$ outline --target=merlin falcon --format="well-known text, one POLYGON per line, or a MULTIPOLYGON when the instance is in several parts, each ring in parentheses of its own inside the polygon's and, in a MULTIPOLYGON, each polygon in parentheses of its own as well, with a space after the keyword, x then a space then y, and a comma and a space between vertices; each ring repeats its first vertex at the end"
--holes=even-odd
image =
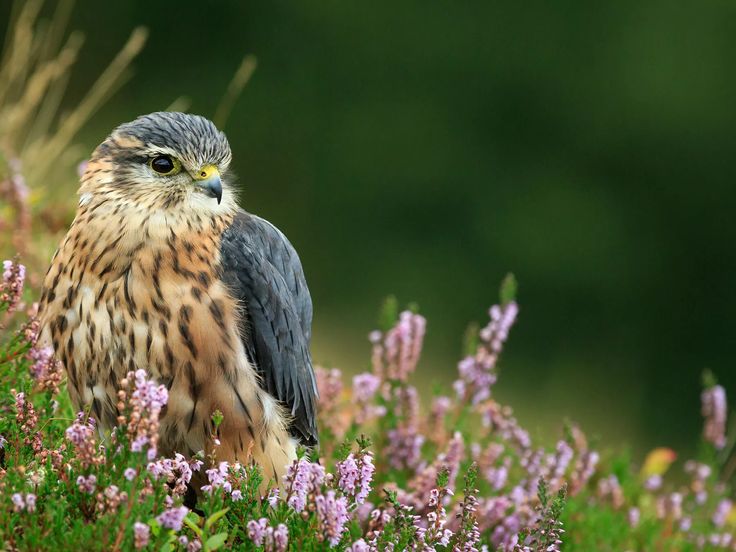
POLYGON ((260 463, 266 477, 280 479, 299 445, 316 446, 318 438, 315 416, 317 391, 310 355, 312 303, 299 257, 288 239, 271 223, 239 208, 228 169, 232 156, 226 136, 202 116, 160 111, 119 126, 93 153, 82 176, 76 217, 57 251, 45 279, 40 308, 42 338, 51 344, 67 372, 70 396, 77 409, 87 408, 103 429, 116 426, 119 382, 131 371, 142 369, 169 389, 169 400, 161 419, 159 451, 166 455, 178 452, 189 455, 212 449, 212 414, 218 410, 225 416, 219 430, 218 460, 260 463))

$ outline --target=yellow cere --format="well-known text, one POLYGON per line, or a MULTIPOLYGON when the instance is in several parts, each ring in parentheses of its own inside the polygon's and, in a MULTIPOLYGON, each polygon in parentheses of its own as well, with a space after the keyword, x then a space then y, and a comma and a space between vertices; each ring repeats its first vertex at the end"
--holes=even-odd
POLYGON ((195 179, 200 180, 206 180, 214 176, 219 176, 219 172, 216 166, 212 165, 205 165, 199 169, 197 173, 194 175, 195 179))

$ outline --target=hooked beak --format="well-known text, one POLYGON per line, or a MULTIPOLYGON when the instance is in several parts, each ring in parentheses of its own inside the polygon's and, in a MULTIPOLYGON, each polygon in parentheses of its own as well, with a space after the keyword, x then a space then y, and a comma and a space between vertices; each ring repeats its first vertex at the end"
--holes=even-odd
POLYGON ((194 174, 195 183, 199 188, 210 196, 217 199, 218 204, 221 204, 222 194, 222 185, 219 172, 215 166, 211 165, 206 165, 199 169, 195 175, 194 174))

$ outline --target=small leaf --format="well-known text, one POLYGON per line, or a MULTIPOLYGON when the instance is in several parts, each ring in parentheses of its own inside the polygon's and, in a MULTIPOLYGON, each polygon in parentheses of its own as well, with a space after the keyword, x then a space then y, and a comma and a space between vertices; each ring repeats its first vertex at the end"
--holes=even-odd
POLYGON ((385 300, 381 309, 379 319, 379 327, 383 333, 392 328, 398 319, 399 313, 399 308, 398 301, 394 295, 390 295, 385 300))
POLYGON ((204 528, 205 528, 206 532, 229 511, 229 507, 219 511, 213 514, 206 520, 204 528))
POLYGON ((356 438, 356 441, 359 446, 361 450, 363 450, 367 449, 372 446, 372 440, 368 437, 363 434, 362 434, 356 438))
POLYGON ((155 518, 153 518, 148 521, 148 525, 151 527, 151 531, 154 536, 156 537, 160 534, 161 528, 160 524, 158 522, 155 518))
POLYGON ((705 369, 702 375, 702 385, 705 389, 709 389, 717 385, 718 383, 717 379, 712 371, 708 369, 705 369))
POLYGON ((437 475, 436 482, 437 488, 442 488, 447 487, 449 480, 449 469, 447 466, 443 466, 440 470, 437 475))
POLYGON ((206 551, 216 550, 223 546, 226 541, 228 537, 228 532, 222 532, 224 533, 219 533, 208 538, 204 545, 205 552, 206 551))
POLYGON ((335 450, 334 456, 337 461, 344 461, 350 453, 352 448, 352 441, 347 437, 335 450))
POLYGON ((476 353, 479 343, 479 334, 480 328, 477 322, 473 322, 468 325, 463 336, 463 352, 466 356, 470 356, 476 353))
POLYGON ((203 533, 201 529, 188 517, 188 516, 184 518, 184 524, 192 530, 197 536, 201 537, 203 533))
POLYGON ((214 425, 215 429, 218 429, 224 418, 224 415, 219 409, 214 411, 211 418, 214 425))
POLYGON ((548 504, 548 487, 547 483, 543 477, 539 479, 538 486, 538 492, 537 494, 542 508, 546 508, 548 504))
POLYGON ((648 453, 640 471, 640 476, 643 480, 655 475, 660 476, 664 475, 677 458, 676 452, 670 448, 662 447, 658 447, 648 453))
POLYGON ((513 301, 515 301, 517 293, 518 287, 517 281, 512 273, 508 273, 502 282, 500 289, 500 300, 502 305, 504 306, 513 301))

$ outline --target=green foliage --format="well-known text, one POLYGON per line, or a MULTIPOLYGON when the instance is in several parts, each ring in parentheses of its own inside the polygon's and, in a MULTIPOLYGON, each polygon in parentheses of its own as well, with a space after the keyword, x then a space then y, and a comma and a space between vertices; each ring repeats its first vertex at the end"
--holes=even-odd
POLYGON ((385 332, 392 328, 399 316, 399 304, 397 298, 392 295, 388 295, 385 299, 380 311, 378 323, 378 327, 384 332, 385 332))
MULTIPOLYGON (((397 377, 381 380, 370 405, 381 413, 358 422, 356 402, 322 396, 333 405, 321 413, 322 445, 329 455, 299 446, 291 474, 279 483, 265 480, 258 465, 241 466, 218 462, 216 445, 207 457, 150 460, 147 449, 134 446, 140 434, 136 419, 158 419, 133 400, 131 376, 122 382, 119 427, 100 438, 88 424, 89 412, 76 417, 63 386, 49 385, 53 371, 33 377, 31 367, 39 352, 33 343, 33 323, 15 323, 16 329, 4 328, 0 345, 0 540, 8 549, 27 550, 186 550, 189 542, 205 550, 277 550, 276 534, 288 535, 288 550, 344 550, 360 540, 377 550, 418 548, 475 550, 514 543, 530 551, 646 550, 679 551, 720 549, 705 539, 730 538, 736 520, 730 508, 715 518, 731 491, 726 469, 728 463, 710 442, 687 474, 688 482, 675 479, 652 490, 626 450, 598 457, 576 424, 565 422, 555 451, 534 444, 512 416, 511 410, 490 397, 478 402, 446 398, 446 409, 437 418, 420 416, 417 391, 407 383, 405 370, 396 370, 397 377), (209 463, 188 483, 200 485, 194 510, 190 501, 180 526, 166 517, 188 501, 186 484, 180 482, 183 467, 193 468, 204 458, 209 463), (302 466, 314 471, 303 482, 318 480, 303 498, 305 507, 297 507, 297 475, 302 466), (364 490, 375 516, 357 516, 364 503, 356 498, 364 490), (418 458, 397 460, 415 442, 418 458), (340 430, 327 415, 348 419, 347 430, 340 430), (500 541, 497 529, 515 528, 500 541), (359 480, 367 465, 373 481, 359 480), (408 435, 422 440, 396 443, 408 435), (339 524, 337 535, 329 531, 339 524)), ((648 456, 651 473, 665 474, 675 456, 669 449, 658 449, 648 456)), ((401 354, 418 346, 407 340, 393 354, 384 340, 385 363, 403 362, 401 354)), ((486 361, 491 337, 475 338, 476 353, 464 362, 486 361)), ((392 301, 383 311, 386 322, 399 318, 392 301)), ((211 416, 216 435, 224 417, 218 410, 211 416)))
POLYGON ((509 272, 503 280, 499 291, 500 303, 504 306, 511 302, 516 300, 517 296, 518 286, 515 276, 509 272))

